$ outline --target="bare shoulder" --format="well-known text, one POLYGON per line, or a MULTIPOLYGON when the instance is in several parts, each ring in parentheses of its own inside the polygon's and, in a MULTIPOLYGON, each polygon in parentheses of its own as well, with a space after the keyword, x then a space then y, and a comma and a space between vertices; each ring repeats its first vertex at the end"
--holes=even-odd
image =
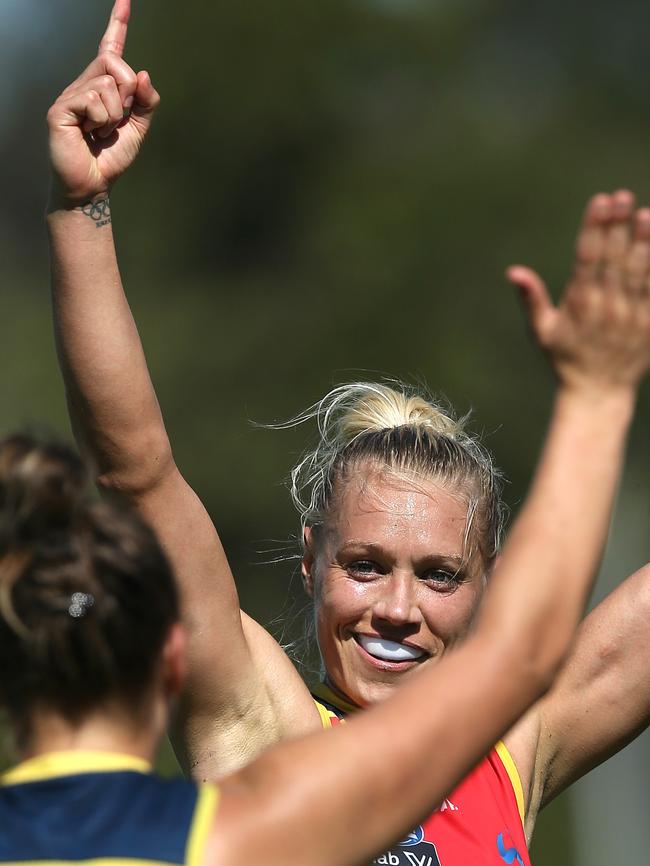
POLYGON ((650 652, 650 631, 647 626, 650 615, 650 566, 646 565, 634 573, 589 613, 578 630, 573 647, 553 687, 507 734, 504 741, 512 755, 521 777, 526 801, 527 833, 531 833, 539 810, 581 776, 619 750, 645 729, 650 721, 650 688, 647 672, 647 659, 650 652), (611 713, 611 706, 616 706, 619 712, 611 713))
MULTIPOLYGON (((245 613, 241 612, 241 625, 246 641, 251 667, 257 673, 245 679, 245 689, 239 689, 237 702, 220 700, 216 707, 209 701, 186 698, 187 706, 180 706, 172 727, 172 736, 182 768, 194 778, 201 781, 215 779, 243 768, 269 748, 281 741, 312 733, 321 729, 320 715, 308 688, 290 659, 268 631, 245 613)), ((212 668, 219 669, 216 657, 212 668)), ((234 695, 234 686, 227 690, 234 695)), ((224 683, 218 687, 223 691, 224 683)))
POLYGON ((321 728, 320 716, 313 698, 308 688, 290 658, 269 632, 252 618, 242 611, 242 625, 248 646, 250 647, 256 669, 260 671, 280 726, 280 735, 282 739, 291 736, 298 736, 314 732, 321 728))
POLYGON ((591 611, 580 626, 572 651, 554 686, 539 703, 541 727, 547 733, 539 745, 545 765, 544 803, 549 802, 569 785, 622 748, 650 724, 650 685, 647 662, 650 652, 650 567, 646 565, 631 575, 591 611))
POLYGON ((174 465, 158 486, 137 499, 137 507, 156 531, 172 563, 180 585, 187 636, 188 678, 172 729, 174 745, 184 770, 199 779, 212 779, 243 766, 279 740, 316 729, 319 723, 318 713, 309 693, 298 672, 280 645, 263 626, 241 611, 235 581, 212 519, 200 499, 174 465))

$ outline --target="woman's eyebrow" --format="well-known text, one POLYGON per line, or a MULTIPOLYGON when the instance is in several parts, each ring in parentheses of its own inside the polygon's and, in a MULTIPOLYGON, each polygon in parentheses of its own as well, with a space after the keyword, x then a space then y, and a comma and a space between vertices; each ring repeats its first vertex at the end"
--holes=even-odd
POLYGON ((340 553, 346 553, 352 551, 362 550, 366 552, 385 555, 387 551, 382 545, 375 542, 367 541, 360 539, 352 539, 344 543, 338 548, 340 553))
MULTIPOLYGON (((338 553, 343 554, 354 552, 361 552, 372 555, 373 554, 393 558, 394 554, 389 551, 382 545, 372 541, 366 541, 362 539, 352 539, 345 542, 338 548, 338 553)), ((417 558, 416 563, 423 564, 429 563, 434 564, 445 563, 452 564, 459 568, 464 564, 465 559, 461 554, 440 552, 431 552, 417 558)))
POLYGON ((420 568, 445 566, 459 573, 466 567, 467 563, 466 559, 461 555, 440 553, 438 554, 425 555, 416 561, 416 566, 420 568))

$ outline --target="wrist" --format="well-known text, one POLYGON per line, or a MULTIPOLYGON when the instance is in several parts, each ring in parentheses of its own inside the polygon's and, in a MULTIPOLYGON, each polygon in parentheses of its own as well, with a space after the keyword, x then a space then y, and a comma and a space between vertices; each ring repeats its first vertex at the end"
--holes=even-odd
POLYGON ((90 197, 78 199, 67 196, 53 187, 49 196, 45 215, 50 218, 58 214, 76 214, 88 220, 89 224, 94 224, 98 229, 111 224, 111 207, 108 191, 97 193, 90 197))
POLYGON ((597 419, 599 424, 606 424, 619 423, 626 427, 630 424, 633 416, 636 402, 637 390, 635 386, 629 385, 606 385, 588 387, 565 383, 559 383, 556 393, 556 406, 563 411, 584 416, 592 416, 597 419))
POLYGON ((107 200, 110 195, 110 188, 98 189, 83 195, 65 188, 59 181, 56 176, 52 176, 50 184, 47 206, 47 214, 59 210, 79 210, 85 206, 92 204, 100 200, 107 200))

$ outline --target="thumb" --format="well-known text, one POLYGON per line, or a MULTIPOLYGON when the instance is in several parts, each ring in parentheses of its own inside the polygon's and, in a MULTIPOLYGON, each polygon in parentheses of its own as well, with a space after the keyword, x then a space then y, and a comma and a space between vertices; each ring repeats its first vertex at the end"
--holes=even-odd
POLYGON ((144 71, 140 71, 137 75, 137 81, 131 116, 140 126, 144 127, 144 132, 149 127, 154 113, 160 101, 160 96, 153 86, 148 72, 144 71))
POLYGON ((529 322, 538 339, 542 339, 550 318, 554 318, 555 308, 551 300, 545 283, 537 273, 527 267, 517 265, 509 267, 506 271, 506 278, 518 288, 520 296, 524 304, 529 322))

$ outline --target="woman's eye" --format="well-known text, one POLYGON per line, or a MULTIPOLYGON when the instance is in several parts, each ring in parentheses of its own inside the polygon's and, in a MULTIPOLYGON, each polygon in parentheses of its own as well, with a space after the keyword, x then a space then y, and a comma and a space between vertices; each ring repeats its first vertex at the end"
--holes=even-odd
POLYGON ((459 571, 454 572, 443 569, 431 569, 424 574, 422 579, 430 585, 436 588, 449 589, 455 589, 462 581, 462 575, 459 571))
POLYGON ((362 560, 360 561, 356 561, 347 565, 347 572, 353 576, 365 578, 374 577, 380 573, 380 569, 376 562, 362 560))

